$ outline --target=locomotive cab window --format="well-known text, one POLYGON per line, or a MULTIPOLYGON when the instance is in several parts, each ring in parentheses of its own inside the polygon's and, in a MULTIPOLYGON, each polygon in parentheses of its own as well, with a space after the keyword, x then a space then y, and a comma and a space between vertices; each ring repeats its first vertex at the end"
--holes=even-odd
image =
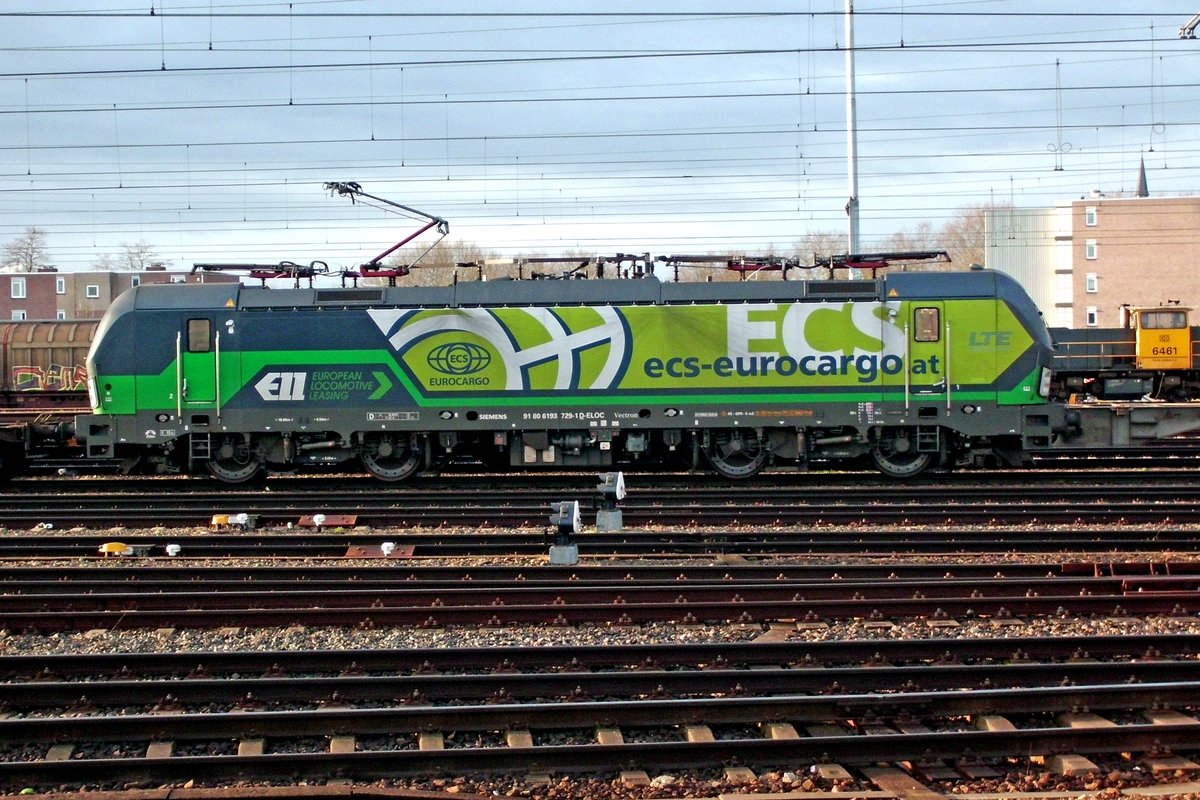
POLYGON ((211 321, 207 319, 188 319, 187 327, 188 352, 193 353, 209 352, 211 348, 211 321))
POLYGON ((939 342, 941 329, 940 320, 940 310, 935 307, 922 307, 914 310, 914 340, 920 342, 939 342))
POLYGON ((1187 314, 1183 311, 1152 311, 1140 313, 1140 326, 1144 329, 1179 329, 1187 327, 1187 314))

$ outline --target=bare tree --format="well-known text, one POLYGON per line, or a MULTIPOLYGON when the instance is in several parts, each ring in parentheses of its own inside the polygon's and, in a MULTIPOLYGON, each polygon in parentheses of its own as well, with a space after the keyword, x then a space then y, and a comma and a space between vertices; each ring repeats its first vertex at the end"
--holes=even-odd
POLYGON ((152 244, 143 239, 133 243, 121 242, 122 251, 116 262, 117 268, 125 270, 141 271, 154 264, 160 264, 164 263, 152 244))
MULTIPOLYGON (((883 241, 881 247, 883 251, 895 253, 918 251, 932 251, 946 249, 943 244, 940 231, 935 231, 931 223, 927 221, 921 221, 911 230, 894 233, 883 241)), ((953 260, 950 264, 944 261, 918 261, 906 264, 896 263, 892 264, 893 269, 904 271, 941 271, 957 269, 959 265, 953 260)))
POLYGON ((930 223, 925 221, 919 223, 910 231, 897 232, 883 241, 883 249, 890 251, 945 249, 951 258, 950 265, 943 262, 910 265, 906 268, 913 271, 932 270, 955 270, 966 269, 973 263, 983 264, 984 260, 985 215, 987 211, 1008 207, 1004 205, 986 204, 974 204, 958 209, 951 219, 935 231, 930 223))
POLYGON ((51 266, 46 247, 46 234, 44 230, 36 227, 26 228, 25 234, 6 244, 3 249, 4 259, 4 264, 21 272, 32 272, 40 268, 51 266))
MULTIPOLYGON (((828 259, 833 256, 847 254, 847 237, 844 232, 826 231, 809 231, 791 246, 791 254, 800 264, 813 265, 820 259, 828 259)), ((798 275, 802 278, 820 278, 828 274, 827 269, 823 268, 802 270, 798 275)), ((788 277, 795 279, 796 272, 788 277)))
POLYGON ((479 262, 496 257, 493 252, 484 250, 474 243, 443 240, 426 253, 426 246, 417 245, 403 248, 390 256, 385 262, 388 267, 412 266, 411 274, 398 280, 398 285, 415 286, 444 286, 453 283, 457 274, 459 280, 474 280, 478 278, 478 271, 459 268, 458 264, 479 262))
MULTIPOLYGON (((586 271, 589 277, 595 277, 594 262, 599 254, 577 250, 551 254, 540 252, 524 253, 525 258, 553 255, 564 263, 548 265, 527 264, 518 268, 518 259, 501 259, 497 253, 470 242, 443 240, 427 252, 423 245, 406 247, 392 254, 385 263, 390 266, 412 265, 411 274, 396 281, 401 286, 446 286, 456 281, 490 280, 521 275, 527 279, 534 272, 564 275, 572 269, 571 259, 577 258, 580 265, 589 262, 586 271)), ((964 269, 972 263, 983 263, 984 211, 1005 206, 982 204, 959 209, 956 216, 936 231, 929 221, 921 221, 910 230, 897 232, 882 240, 878 249, 889 251, 947 250, 953 262, 917 263, 895 267, 914 271, 964 269)), ((802 235, 785 254, 804 264, 812 264, 817 260, 846 254, 847 240, 843 231, 811 231, 802 235)), ((736 281, 747 277, 716 262, 711 266, 680 266, 680 281, 736 281)), ((826 273, 819 271, 791 272, 790 277, 821 277, 826 273)), ((729 252, 721 256, 729 260, 763 254, 729 252)), ((671 279, 673 273, 659 271, 660 278, 671 279)), ((764 273, 753 279, 768 279, 775 276, 764 273)), ((605 277, 612 277, 615 272, 607 271, 605 277)))
POLYGON ((105 272, 116 271, 119 267, 116 260, 113 255, 107 253, 99 255, 95 258, 90 266, 93 271, 100 272, 105 272))
POLYGON ((938 234, 934 232, 932 225, 929 221, 921 221, 910 231, 902 231, 894 233, 883 241, 881 249, 887 252, 920 251, 940 249, 938 234))
POLYGON ((1008 204, 995 204, 989 203, 971 205, 958 210, 956 217, 943 226, 940 233, 940 246, 948 251, 955 264, 960 268, 967 268, 971 263, 985 264, 985 212, 1009 208, 1008 204))
POLYGON ((839 254, 845 254, 847 246, 847 238, 845 233, 829 231, 811 231, 804 234, 792 247, 792 254, 804 263, 809 264, 813 263, 815 259, 826 258, 839 254))

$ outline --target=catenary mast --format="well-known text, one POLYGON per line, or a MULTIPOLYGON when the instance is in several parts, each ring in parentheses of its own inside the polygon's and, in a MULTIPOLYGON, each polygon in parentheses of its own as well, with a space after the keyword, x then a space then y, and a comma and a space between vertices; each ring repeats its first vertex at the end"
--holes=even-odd
MULTIPOLYGON (((861 252, 859 235, 859 213, 857 159, 857 143, 853 19, 853 0, 845 0, 845 30, 846 110, 848 171, 848 201, 845 207, 848 218, 848 254, 856 254, 861 252)), ((852 273, 851 277, 858 277, 852 273)))

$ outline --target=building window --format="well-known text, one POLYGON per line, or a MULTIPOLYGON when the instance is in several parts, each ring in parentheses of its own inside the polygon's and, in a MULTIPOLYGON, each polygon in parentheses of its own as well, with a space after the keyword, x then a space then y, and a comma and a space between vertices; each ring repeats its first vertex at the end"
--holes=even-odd
POLYGON ((85 289, 85 297, 91 299, 98 299, 100 296, 100 286, 95 284, 88 284, 85 289))
POLYGON ((1084 213, 1084 222, 1085 226, 1092 227, 1096 226, 1098 217, 1097 208, 1093 206, 1094 207, 1086 207, 1084 213))
POLYGON ((140 276, 131 276, 131 288, 137 288, 140 284, 140 276))
POLYGON ((1085 279, 1085 293, 1098 293, 1098 280, 1097 273, 1087 273, 1085 279))
POLYGON ((25 299, 27 296, 26 278, 22 277, 15 277, 11 279, 11 289, 10 296, 14 299, 25 299))
POLYGON ((56 320, 63 320, 67 319, 67 315, 65 310, 59 309, 56 312, 56 320))
POLYGON ((16 321, 22 321, 27 319, 26 311, 22 310, 12 310, 11 313, 11 320, 16 321))
POLYGON ((55 280, 55 293, 58 295, 66 295, 66 281, 64 277, 57 277, 55 280))
POLYGON ((1098 326, 1098 309, 1094 306, 1090 306, 1086 308, 1086 326, 1090 327, 1094 327, 1098 326))
POLYGON ((187 282, 187 279, 185 275, 171 275, 170 278, 170 283, 175 284, 182 284, 187 282))
POLYGON ((1085 241, 1085 258, 1089 260, 1094 260, 1098 258, 1097 251, 1098 251, 1097 240, 1090 239, 1085 241))

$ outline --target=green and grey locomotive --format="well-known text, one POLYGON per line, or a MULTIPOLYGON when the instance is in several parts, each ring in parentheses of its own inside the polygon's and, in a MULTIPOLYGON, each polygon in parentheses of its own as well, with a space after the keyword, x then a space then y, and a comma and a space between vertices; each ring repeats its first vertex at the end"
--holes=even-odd
POLYGON ((92 413, 77 420, 89 456, 137 461, 161 471, 206 472, 233 484, 267 472, 354 463, 381 480, 399 481, 451 458, 467 457, 505 468, 600 468, 647 463, 711 469, 730 478, 750 477, 767 465, 831 464, 867 456, 885 474, 903 479, 931 467, 989 459, 1011 464, 1050 442, 1059 416, 1048 401, 1053 345, 1039 310, 1016 282, 999 272, 893 273, 877 279, 684 283, 637 279, 478 281, 437 288, 372 287, 271 289, 233 284, 140 286, 121 295, 104 315, 87 361, 92 413))

